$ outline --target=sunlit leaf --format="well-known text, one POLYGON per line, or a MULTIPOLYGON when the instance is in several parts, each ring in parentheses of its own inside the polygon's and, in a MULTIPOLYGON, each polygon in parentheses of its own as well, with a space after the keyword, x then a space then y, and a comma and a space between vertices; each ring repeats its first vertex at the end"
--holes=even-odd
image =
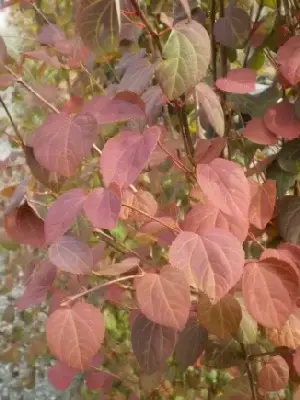
POLYGON ((74 369, 83 370, 91 364, 93 358, 98 351, 104 339, 104 320, 102 315, 100 309, 83 302, 79 302, 70 308, 62 308, 55 311, 51 314, 47 321, 46 327, 47 341, 49 347, 51 351, 58 359, 74 369))
POLYGON ((220 157, 222 151, 226 145, 227 141, 225 138, 213 138, 209 140, 207 139, 198 139, 194 157, 197 164, 207 164, 214 160, 216 158, 220 157))
POLYGON ((241 307, 242 313, 242 320, 241 320, 239 329, 236 334, 236 336, 240 342, 244 343, 245 344, 251 344, 256 343, 257 338, 258 326, 257 322, 248 312, 245 306, 245 302, 243 297, 241 293, 236 293, 234 297, 236 298, 239 303, 241 307))
POLYGON ((253 142, 259 144, 268 145, 272 145, 277 144, 278 140, 277 136, 267 129, 266 125, 263 119, 261 118, 256 118, 254 119, 249 121, 243 131, 243 137, 244 137, 253 142))
POLYGON ((282 328, 278 329, 267 329, 267 336, 270 341, 276 346, 284 346, 293 349, 300 347, 300 311, 298 307, 289 317, 289 318, 282 328))
POLYGON ((281 137, 285 139, 290 140, 294 139, 300 136, 300 121, 297 117, 293 105, 287 100, 283 100, 283 101, 273 106, 268 108, 264 115, 264 121, 267 129, 274 133, 277 137, 281 137))
POLYGON ((256 77, 255 72, 248 68, 237 68, 239 69, 234 69, 228 72, 228 73, 225 77, 217 79, 216 84, 217 88, 222 91, 231 93, 244 94, 249 93, 255 91, 256 77))
POLYGON ((206 74, 211 54, 209 37, 205 28, 194 20, 188 24, 181 22, 175 25, 163 49, 163 59, 156 70, 156 77, 163 91, 171 101, 193 88, 206 74))
POLYGON ((265 229, 268 222, 272 219, 275 207, 276 199, 276 182, 271 180, 267 180, 262 184, 252 180, 249 180, 250 185, 251 197, 251 201, 249 211, 249 222, 259 229, 265 229))

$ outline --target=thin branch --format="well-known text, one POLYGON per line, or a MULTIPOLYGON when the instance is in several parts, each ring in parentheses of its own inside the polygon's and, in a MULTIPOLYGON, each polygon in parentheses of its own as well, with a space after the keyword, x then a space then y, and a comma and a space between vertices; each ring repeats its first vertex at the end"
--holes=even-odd
POLYGON ((245 359, 246 365, 246 371, 248 376, 249 382, 251 388, 252 396, 252 400, 256 400, 258 399, 256 390, 254 378, 250 362, 248 358, 245 346, 243 343, 240 343, 241 349, 243 353, 245 359))
MULTIPOLYGON (((181 106, 180 106, 177 101, 176 107, 175 105, 176 109, 178 115, 181 129, 181 133, 183 137, 185 149, 188 157, 192 165, 194 165, 194 147, 192 139, 190 133, 187 117, 187 111, 185 105, 181 106)), ((185 99, 183 95, 181 101, 185 102, 185 99)))
POLYGON ((171 153, 162 145, 161 141, 158 141, 158 144, 161 149, 171 158, 175 165, 179 168, 184 172, 189 174, 192 173, 184 164, 171 153))
POLYGON ((137 14, 142 21, 145 25, 150 34, 151 35, 161 54, 163 53, 163 50, 159 39, 159 35, 154 31, 147 20, 146 16, 145 15, 141 9, 139 5, 137 0, 130 0, 131 3, 137 14))
POLYGON ((22 137, 19 132, 17 127, 13 120, 12 116, 4 101, 0 95, 0 102, 8 117, 10 121, 14 131, 22 146, 23 148, 24 146, 24 141, 22 137))

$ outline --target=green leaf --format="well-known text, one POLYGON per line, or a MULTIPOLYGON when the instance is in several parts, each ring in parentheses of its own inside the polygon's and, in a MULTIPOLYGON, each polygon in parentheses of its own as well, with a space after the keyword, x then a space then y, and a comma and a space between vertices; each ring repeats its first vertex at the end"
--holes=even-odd
POLYGON ((285 196, 278 202, 278 216, 277 220, 278 224, 279 232, 282 238, 287 242, 288 242, 300 245, 300 198, 296 196, 285 196))
POLYGON ((300 139, 295 139, 288 142, 284 143, 278 155, 278 163, 279 165, 284 171, 296 174, 300 172, 300 139))
POLYGON ((194 21, 188 24, 181 22, 175 25, 163 49, 163 59, 156 69, 156 77, 163 91, 170 100, 173 100, 180 96, 194 87, 206 74, 210 59, 211 53, 210 40, 206 29, 200 24, 194 21))
MULTIPOLYGON (((263 0, 263 6, 268 7, 274 9, 278 8, 277 7, 277 0, 263 0)), ((256 0, 257 3, 260 3, 260 0, 256 0)))
POLYGON ((249 68, 253 69, 253 70, 257 71, 263 67, 265 62, 265 55, 263 50, 253 54, 249 61, 249 68))
POLYGON ((116 4, 120 4, 114 0, 83 0, 81 3, 77 16, 77 28, 84 44, 92 51, 100 51, 105 53, 114 51, 119 43, 120 17, 116 4))
POLYGON ((277 193, 278 197, 280 197, 284 196, 287 191, 294 183, 296 179, 296 174, 290 173, 285 171, 281 169, 276 159, 274 162, 267 167, 266 171, 266 175, 267 179, 272 179, 276 181, 277 193))
POLYGON ((256 343, 257 335, 257 323, 248 312, 246 309, 245 305, 244 300, 241 294, 236 294, 235 297, 239 303, 241 307, 242 311, 242 318, 239 329, 237 333, 237 339, 241 342, 245 344, 247 344, 256 343))

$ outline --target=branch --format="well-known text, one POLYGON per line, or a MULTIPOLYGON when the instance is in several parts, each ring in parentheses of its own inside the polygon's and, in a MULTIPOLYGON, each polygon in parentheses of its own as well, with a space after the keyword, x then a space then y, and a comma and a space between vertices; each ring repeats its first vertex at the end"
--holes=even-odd
MULTIPOLYGON (((194 147, 192 139, 190 134, 189 125, 188 127, 187 113, 185 105, 181 106, 180 106, 178 102, 176 102, 176 108, 179 119, 181 130, 184 142, 185 150, 190 161, 193 166, 194 164, 194 147)), ((184 94, 180 100, 184 102, 185 100, 184 94)))
POLYGON ((145 25, 150 34, 158 48, 161 55, 163 52, 163 50, 159 39, 159 35, 154 31, 147 20, 147 19, 145 15, 141 9, 139 5, 137 0, 130 0, 131 3, 137 14, 142 21, 145 25))
POLYGON ((246 369, 252 394, 252 398, 253 400, 257 400, 257 396, 254 378, 253 375, 249 359, 248 358, 245 346, 243 343, 240 343, 241 349, 243 353, 245 359, 246 365, 246 369))
POLYGON ((19 132, 17 127, 13 120, 12 116, 4 101, 0 95, 0 102, 6 113, 9 119, 17 137, 19 140, 22 146, 23 148, 24 146, 24 141, 22 137, 19 132))

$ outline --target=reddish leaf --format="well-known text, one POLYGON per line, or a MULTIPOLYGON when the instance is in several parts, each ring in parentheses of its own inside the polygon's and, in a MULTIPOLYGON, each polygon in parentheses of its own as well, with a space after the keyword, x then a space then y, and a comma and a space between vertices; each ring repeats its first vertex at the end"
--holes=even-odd
POLYGON ((18 311, 22 311, 31 306, 33 306, 41 303, 45 300, 49 290, 54 282, 56 275, 56 267, 52 263, 47 261, 43 261, 36 266, 31 276, 29 281, 26 285, 23 295, 17 299, 16 306, 18 311))
POLYGON ((212 88, 203 82, 202 82, 197 84, 196 89, 197 98, 204 110, 208 120, 211 125, 219 136, 223 136, 225 127, 224 116, 223 110, 221 106, 219 98, 212 88))
POLYGON ((6 207, 4 211, 5 216, 10 214, 22 203, 24 199, 26 194, 29 181, 29 179, 25 179, 18 185, 16 187, 10 199, 9 203, 6 207))
POLYGON ((28 51, 23 53, 25 57, 35 60, 41 61, 54 68, 59 69, 63 66, 62 65, 58 59, 57 56, 53 56, 49 55, 46 49, 38 49, 40 50, 28 51))
POLYGON ((299 82, 300 78, 300 72, 299 68, 300 64, 299 40, 299 36, 293 36, 282 46, 279 48, 277 56, 277 61, 280 66, 279 68, 284 77, 293 85, 295 85, 299 82))
POLYGON ((251 196, 251 201, 249 211, 249 222, 259 229, 265 229, 266 225, 271 219, 273 215, 276 201, 276 182, 272 180, 267 180, 262 184, 252 180, 249 180, 251 196))
POLYGON ((105 247, 105 243, 101 242, 91 248, 92 253, 93 257, 93 265, 97 264, 99 261, 103 259, 104 255, 105 247))
POLYGON ((197 164, 207 164, 214 160, 216 158, 220 157, 221 153, 225 146, 227 142, 228 141, 224 138, 214 138, 209 140, 207 139, 198 139, 198 140, 195 152, 195 160, 197 164))
POLYGON ((117 276, 126 273, 135 268, 139 265, 140 261, 140 259, 135 257, 131 257, 123 260, 119 263, 113 264, 100 263, 100 265, 95 265, 93 273, 100 276, 117 276))
POLYGON ((260 387, 266 391, 271 392, 275 392, 280 390, 284 388, 288 384, 289 378, 289 367, 286 361, 282 357, 278 355, 271 358, 266 362, 260 371, 258 377, 258 383, 260 387))
POLYGON ((300 345, 300 310, 298 307, 289 317, 289 318, 282 328, 278 329, 267 329, 267 338, 276 346, 283 346, 287 347, 291 349, 297 349, 300 345))
POLYGON ((75 237, 66 235, 60 238, 50 246, 48 250, 48 254, 50 261, 60 269, 60 270, 74 274, 82 275, 83 274, 88 274, 91 272, 93 265, 93 255, 91 249, 84 243, 75 237))
POLYGON ((197 181, 208 200, 210 202, 226 214, 236 218, 247 217, 250 203, 250 190, 248 180, 247 180, 241 167, 233 162, 218 158, 206 165, 200 164, 197 167, 197 181))
POLYGON ((268 130, 264 121, 262 118, 256 118, 254 119, 249 121, 246 126, 243 132, 243 137, 244 137, 255 143, 265 145, 272 145, 277 144, 278 140, 278 139, 272 132, 268 130))
POLYGON ((279 137, 289 140, 295 139, 300 136, 300 121, 297 117, 293 105, 286 100, 284 100, 272 107, 268 108, 264 115, 264 121, 267 128, 269 130, 279 137))
POLYGON ((105 184, 108 185, 114 182, 121 187, 127 187, 136 180, 139 174, 146 164, 151 154, 154 150, 160 137, 160 128, 157 126, 153 126, 144 130, 142 136, 139 132, 123 131, 116 136, 107 141, 104 147, 102 156, 100 160, 100 165, 105 184))
POLYGON ((159 275, 152 273, 148 273, 136 281, 136 293, 137 299, 140 309, 147 318, 159 324, 179 330, 183 329, 188 318, 191 304, 189 286, 183 273, 175 268, 170 266, 164 266, 161 270, 159 275))
POLYGON ((68 388, 79 371, 70 367, 64 363, 59 361, 58 361, 48 369, 48 379, 50 383, 51 383, 53 387, 60 391, 64 391, 68 388))
POLYGON ((121 208, 121 203, 119 198, 112 190, 104 188, 98 188, 91 191, 88 196, 84 204, 84 210, 86 215, 96 228, 107 229, 112 229, 116 227, 117 221, 121 208))
POLYGON ((86 194, 84 190, 79 188, 75 188, 70 190, 66 192, 57 199, 51 206, 48 211, 47 215, 45 219, 45 231, 46 239, 47 243, 51 243, 63 236, 66 231, 71 228, 72 224, 76 217, 78 217, 82 210, 84 202, 86 198, 86 194))
MULTIPOLYGON (((17 81, 17 78, 8 73, 1 73, 0 76, 0 89, 6 89, 10 86, 17 81)), ((1 62, 1 57, 0 59, 0 64, 1 62)), ((1 48, 0 50, 1 52, 1 48)))
POLYGON ((57 41, 65 39, 65 34, 63 30, 55 24, 51 23, 43 25, 39 33, 38 38, 38 39, 40 43, 45 45, 54 46, 57 41))
POLYGON ((153 322, 153 321, 147 319, 143 314, 139 314, 134 321, 131 335, 133 351, 143 372, 150 375, 159 370, 164 364, 173 351, 176 343, 177 334, 175 329, 163 326, 153 322))
POLYGON ((44 223, 42 219, 38 217, 32 208, 26 203, 12 213, 4 217, 5 229, 8 235, 14 240, 19 243, 39 248, 43 247, 45 244, 44 223))
POLYGON ((143 57, 145 58, 140 58, 133 64, 129 65, 118 86, 118 91, 126 91, 126 90, 134 92, 138 94, 142 94, 149 84, 153 76, 155 68, 155 64, 151 64, 148 59, 149 58, 143 57))
POLYGON ((217 79, 216 84, 217 88, 224 92, 243 94, 249 93, 255 91, 256 77, 255 72, 247 68, 240 68, 229 71, 226 77, 217 79))
POLYGON ((213 302, 216 302, 227 294, 232 287, 238 282, 242 275, 244 262, 244 252, 241 243, 231 233, 222 229, 214 228, 205 231, 200 235, 189 232, 181 232, 172 243, 169 252, 169 260, 171 264, 184 272, 189 284, 205 292, 210 297, 213 302))
POLYGON ((207 342, 208 338, 208 334, 206 329, 200 326, 198 322, 196 317, 190 317, 187 322, 185 328, 179 334, 177 343, 175 349, 175 353, 181 369, 184 370, 189 366, 193 365, 200 356, 205 349, 207 342))
POLYGON ((186 231, 193 232, 200 234, 211 228, 220 228, 230 232, 238 238, 242 242, 244 241, 247 235, 249 226, 249 222, 247 217, 241 218, 237 219, 224 213, 218 208, 209 203, 204 204, 198 204, 194 206, 186 216, 184 221, 182 225, 182 229, 186 231))
POLYGON ((61 361, 65 363, 70 367, 76 369, 83 370, 90 366, 93 358, 98 351, 104 339, 104 319, 99 309, 89 304, 82 302, 78 302, 71 308, 64 308, 54 311, 48 319, 46 326, 47 342, 52 353, 61 361))
POLYGON ((79 112, 83 106, 83 98, 78 96, 71 96, 71 98, 63 104, 61 111, 70 115, 71 114, 75 114, 79 112))
POLYGON ((230 5, 225 9, 225 16, 220 18, 215 22, 213 30, 214 35, 217 41, 223 45, 229 47, 236 48, 244 44, 244 43, 249 37, 251 29, 251 21, 249 16, 247 12, 240 8, 234 7, 230 5))
POLYGON ((259 261, 248 262, 244 268, 243 281, 243 293, 246 307, 248 312, 261 324, 269 328, 282 328, 286 322, 295 307, 299 291, 299 279, 297 274, 293 267, 285 261, 270 257, 259 261))
POLYGON ((33 141, 34 155, 39 163, 50 171, 55 172, 67 177, 73 176, 84 157, 89 154, 97 134, 97 125, 95 119, 91 116, 87 114, 78 114, 72 119, 65 113, 50 115, 46 121, 35 133, 33 141))
POLYGON ((82 112, 85 112, 95 117, 99 125, 103 125, 113 123, 125 121, 132 119, 145 119, 145 105, 138 95, 134 93, 130 92, 124 92, 125 96, 120 92, 113 98, 108 97, 104 96, 95 96, 87 103, 83 107, 82 112))
POLYGON ((114 380, 116 380, 114 376, 106 372, 102 371, 92 372, 92 371, 85 374, 85 378, 87 387, 90 390, 95 390, 103 388, 101 389, 107 390, 111 388, 114 380))

